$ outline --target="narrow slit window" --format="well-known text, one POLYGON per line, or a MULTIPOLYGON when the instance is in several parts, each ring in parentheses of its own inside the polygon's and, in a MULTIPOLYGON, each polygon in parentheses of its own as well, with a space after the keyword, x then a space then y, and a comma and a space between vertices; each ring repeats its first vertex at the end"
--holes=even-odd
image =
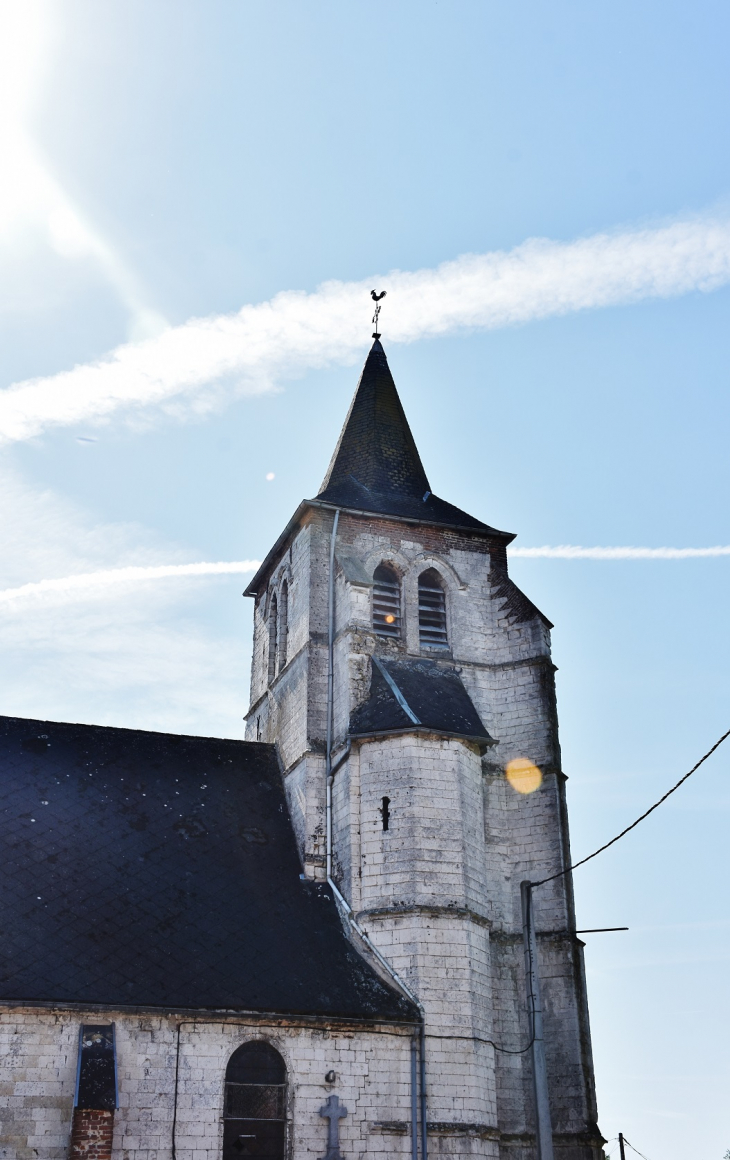
POLYGON ((445 590, 439 573, 435 569, 430 569, 419 576, 418 594, 419 598, 419 633, 421 646, 433 648, 448 648, 445 590))
POLYGON ((401 634, 401 603, 400 580, 396 572, 387 565, 379 565, 374 572, 373 601, 373 629, 380 636, 391 638, 399 638, 401 634))
POLYGON ((385 796, 382 799, 382 804, 380 810, 382 821, 382 829, 384 832, 389 830, 390 814, 390 801, 389 797, 385 796))
POLYGON ((287 662, 288 613, 288 584, 284 582, 281 589, 280 600, 278 615, 278 671, 282 670, 287 662))
POLYGON ((242 1045, 231 1057, 226 1070, 225 1087, 223 1160, 238 1160, 242 1156, 258 1157, 262 1160, 284 1160, 286 1130, 286 1069, 283 1059, 273 1047, 264 1041, 254 1041, 242 1045))
POLYGON ((271 598, 269 613, 268 626, 268 682, 271 683, 276 676, 277 646, 278 607, 276 593, 271 598))

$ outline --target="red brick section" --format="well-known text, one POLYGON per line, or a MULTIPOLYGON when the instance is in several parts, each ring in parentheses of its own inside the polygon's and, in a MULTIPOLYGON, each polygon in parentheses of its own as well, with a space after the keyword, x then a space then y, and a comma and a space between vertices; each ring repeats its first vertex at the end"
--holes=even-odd
POLYGON ((111 1160, 114 1112, 107 1111, 75 1108, 73 1115, 69 1160, 111 1160))

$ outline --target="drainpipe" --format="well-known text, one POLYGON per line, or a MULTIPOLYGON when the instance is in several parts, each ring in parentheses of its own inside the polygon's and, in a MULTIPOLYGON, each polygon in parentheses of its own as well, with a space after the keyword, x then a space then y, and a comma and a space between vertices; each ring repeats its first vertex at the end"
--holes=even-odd
POLYGON ((334 610, 335 597, 334 586, 335 581, 334 572, 335 548, 340 509, 336 509, 334 516, 330 544, 328 586, 328 645, 326 747, 325 765, 326 783, 326 873, 327 881, 331 882, 332 870, 332 785, 333 781, 332 764, 332 755, 334 700, 334 610))
MULTIPOLYGON (((330 542, 328 586, 328 646, 325 765, 326 785, 326 872, 327 882, 344 911, 349 925, 357 934, 398 986, 417 1007, 421 1017, 419 1032, 420 1064, 421 1154, 421 1160, 428 1159, 425 1040, 425 1012, 422 1004, 356 921, 351 907, 332 878, 333 850, 332 815, 332 795, 334 774, 350 755, 351 743, 349 739, 344 753, 333 767, 332 759, 334 704, 335 561, 336 538, 340 512, 340 508, 335 510, 330 542)), ((417 1131, 415 1110, 419 1101, 417 1094, 415 1058, 412 1047, 411 1068, 412 1090, 412 1160, 417 1160, 417 1131)))
POLYGON ((411 1041, 411 1160, 418 1160, 418 1081, 417 1077, 418 1069, 418 1057, 419 1043, 417 1034, 413 1034, 411 1041))

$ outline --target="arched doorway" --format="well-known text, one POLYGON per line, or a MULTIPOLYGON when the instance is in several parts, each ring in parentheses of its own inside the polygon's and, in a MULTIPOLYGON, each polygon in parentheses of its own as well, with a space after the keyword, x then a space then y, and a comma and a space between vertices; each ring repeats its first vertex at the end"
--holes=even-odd
POLYGON ((267 1042, 260 1040, 244 1044, 235 1051, 228 1062, 225 1081, 223 1160, 239 1160, 243 1157, 255 1157, 259 1160, 284 1160, 286 1117, 286 1066, 280 1054, 267 1042))

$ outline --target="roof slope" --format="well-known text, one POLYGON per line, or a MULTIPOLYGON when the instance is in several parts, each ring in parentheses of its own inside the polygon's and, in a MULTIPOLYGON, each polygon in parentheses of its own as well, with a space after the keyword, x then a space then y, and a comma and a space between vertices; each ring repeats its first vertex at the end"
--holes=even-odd
POLYGON ((513 538, 509 533, 499 532, 431 493, 431 489, 409 426, 381 343, 376 338, 370 351, 321 489, 316 498, 321 501, 353 509, 417 519, 421 521, 484 531, 497 536, 513 538))
POLYGON ((372 657, 370 697, 351 715, 350 736, 410 731, 419 726, 431 731, 468 739, 486 748, 495 743, 482 722, 455 668, 443 666, 430 659, 391 659, 372 657))
POLYGON ((0 721, 0 828, 3 852, 0 886, 0 999, 182 1008, 242 1009, 373 1018, 414 1019, 414 1008, 382 982, 346 939, 330 888, 298 878, 301 870, 274 748, 263 744, 2 717, 0 721))

